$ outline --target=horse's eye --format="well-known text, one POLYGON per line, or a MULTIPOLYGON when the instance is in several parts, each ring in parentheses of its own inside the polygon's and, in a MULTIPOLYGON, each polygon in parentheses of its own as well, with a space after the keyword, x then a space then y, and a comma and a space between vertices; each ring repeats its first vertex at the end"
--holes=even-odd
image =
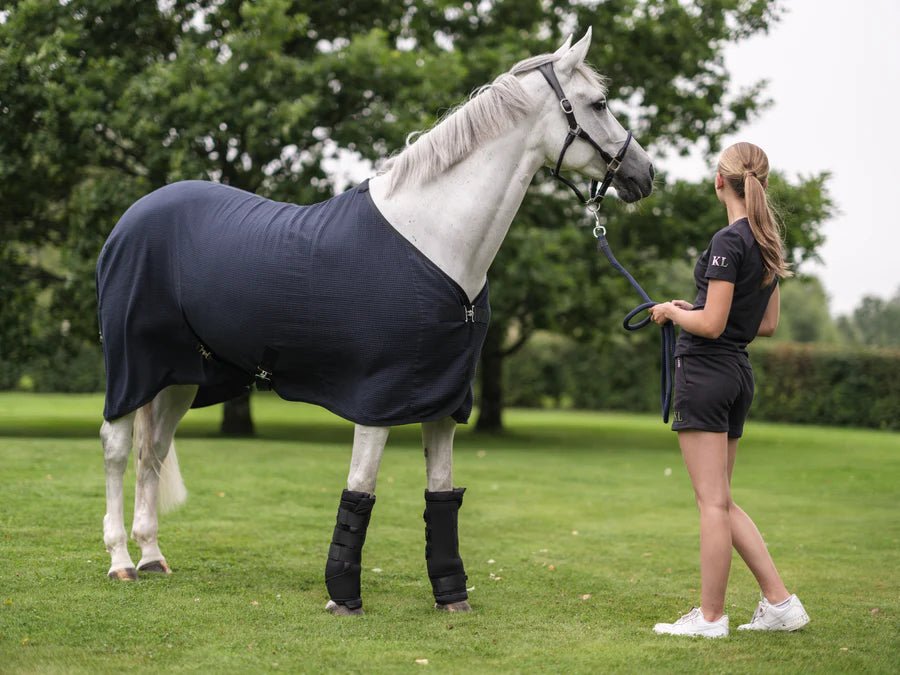
POLYGON ((602 112, 607 109, 607 100, 603 99, 593 103, 591 106, 595 111, 602 112))

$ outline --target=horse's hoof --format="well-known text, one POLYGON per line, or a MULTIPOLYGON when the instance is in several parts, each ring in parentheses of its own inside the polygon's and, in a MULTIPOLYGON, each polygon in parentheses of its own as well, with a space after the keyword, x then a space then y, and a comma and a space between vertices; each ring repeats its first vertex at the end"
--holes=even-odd
POLYGON ((172 573, 165 560, 157 560, 139 565, 138 569, 140 572, 159 573, 168 575, 172 573))
POLYGON ((326 605, 326 610, 335 616, 361 616, 365 614, 362 608, 351 609, 345 606, 330 600, 326 605))
POLYGON ((135 568, 132 567, 109 571, 108 578, 110 579, 122 581, 136 581, 138 577, 135 568))
POLYGON ((466 612, 473 611, 467 600, 445 604, 435 603, 435 609, 440 611, 453 612, 466 612))

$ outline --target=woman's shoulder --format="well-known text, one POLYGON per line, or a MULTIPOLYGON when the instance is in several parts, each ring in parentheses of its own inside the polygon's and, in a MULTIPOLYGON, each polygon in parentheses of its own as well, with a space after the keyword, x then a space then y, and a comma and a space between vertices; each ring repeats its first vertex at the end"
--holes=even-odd
POLYGON ((748 218, 741 218, 717 231, 713 236, 712 242, 727 242, 733 245, 742 245, 750 247, 755 243, 755 239, 748 218))

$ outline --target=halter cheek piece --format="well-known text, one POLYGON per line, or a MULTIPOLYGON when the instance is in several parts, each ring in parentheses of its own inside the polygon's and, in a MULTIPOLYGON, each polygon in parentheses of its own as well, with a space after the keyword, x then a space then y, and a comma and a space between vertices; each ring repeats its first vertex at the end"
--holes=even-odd
POLYGON ((632 139, 632 132, 628 131, 625 141, 615 156, 604 150, 578 123, 574 113, 574 109, 561 86, 551 63, 546 63, 537 68, 558 97, 561 108, 569 124, 568 132, 555 166, 551 171, 552 176, 570 188, 583 204, 587 205, 594 213, 604 198, 621 165, 632 139), (607 171, 602 181, 591 180, 587 199, 573 183, 561 175, 560 171, 567 151, 576 138, 580 138, 592 146, 607 164, 607 171))

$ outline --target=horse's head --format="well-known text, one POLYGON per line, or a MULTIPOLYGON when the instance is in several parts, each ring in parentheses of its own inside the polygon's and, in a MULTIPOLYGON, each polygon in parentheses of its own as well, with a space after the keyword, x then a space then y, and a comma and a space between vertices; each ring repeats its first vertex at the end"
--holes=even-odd
MULTIPOLYGON (((575 138, 565 153, 560 171, 567 169, 578 172, 594 180, 602 180, 607 171, 609 157, 617 155, 628 137, 628 133, 608 109, 606 88, 602 78, 584 63, 591 39, 591 29, 574 45, 570 45, 571 37, 554 53, 551 61, 554 73, 569 103, 568 107, 581 130, 598 145, 602 152, 582 137, 575 138)), ((535 100, 544 102, 541 111, 542 147, 546 163, 552 167, 556 166, 569 131, 571 117, 566 115, 566 105, 541 73, 533 68, 521 74, 521 81, 535 100)), ((612 183, 621 199, 630 203, 648 196, 652 190, 654 172, 651 159, 636 140, 631 140, 612 183)))

